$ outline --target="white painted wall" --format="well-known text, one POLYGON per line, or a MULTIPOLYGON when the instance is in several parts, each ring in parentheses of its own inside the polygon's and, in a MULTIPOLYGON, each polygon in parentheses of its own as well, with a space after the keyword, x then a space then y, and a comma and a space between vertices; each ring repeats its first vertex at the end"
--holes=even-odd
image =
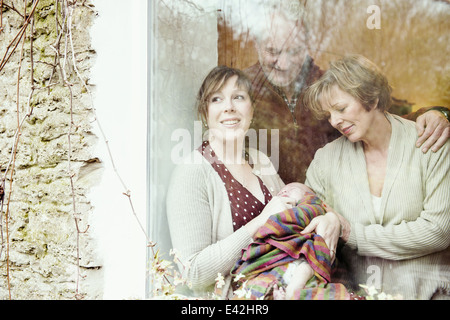
MULTIPOLYGON (((145 228, 147 192, 146 181, 147 160, 147 39, 148 35, 147 24, 147 0, 122 1, 118 0, 95 0, 93 2, 99 14, 91 31, 92 45, 97 52, 97 59, 92 72, 90 83, 97 85, 93 91, 95 97, 94 104, 99 122, 107 139, 116 168, 126 186, 130 191, 132 201, 139 220, 145 228)), ((102 257, 104 272, 104 299, 145 298, 146 256, 146 238, 132 212, 128 198, 121 193, 126 191, 113 169, 106 147, 105 141, 101 138, 98 143, 98 149, 96 153, 105 166, 101 183, 92 190, 91 197, 95 209, 90 224, 98 243, 99 253, 102 257)), ((98 126, 94 123, 97 135, 101 137, 98 126)))

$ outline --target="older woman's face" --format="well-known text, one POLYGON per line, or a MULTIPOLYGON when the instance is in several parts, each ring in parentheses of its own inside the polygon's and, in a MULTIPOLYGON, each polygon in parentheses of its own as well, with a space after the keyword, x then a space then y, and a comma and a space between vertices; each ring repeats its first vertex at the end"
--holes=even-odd
POLYGON ((208 101, 208 109, 207 122, 209 130, 209 134, 224 141, 228 140, 243 139, 249 128, 253 115, 253 109, 251 100, 247 90, 238 87, 237 82, 238 76, 234 76, 227 80, 227 81, 220 90, 212 94, 208 101))
POLYGON ((364 108, 360 102, 351 95, 342 90, 337 86, 333 86, 328 104, 329 106, 324 109, 329 115, 328 120, 332 126, 346 136, 350 141, 354 142, 368 139, 368 136, 373 130, 372 124, 374 119, 374 113, 379 111, 374 106, 369 112, 364 108))

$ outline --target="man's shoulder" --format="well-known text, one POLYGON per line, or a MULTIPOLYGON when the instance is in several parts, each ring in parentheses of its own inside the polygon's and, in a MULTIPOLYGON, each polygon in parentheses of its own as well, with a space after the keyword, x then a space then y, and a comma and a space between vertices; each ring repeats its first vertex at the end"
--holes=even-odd
POLYGON ((311 58, 310 66, 307 83, 310 85, 312 84, 320 78, 325 72, 326 71, 322 69, 315 63, 314 59, 311 58))
POLYGON ((243 69, 243 70, 246 74, 250 76, 251 75, 255 74, 259 72, 260 69, 261 71, 261 66, 259 62, 256 62, 256 63, 250 66, 243 69))

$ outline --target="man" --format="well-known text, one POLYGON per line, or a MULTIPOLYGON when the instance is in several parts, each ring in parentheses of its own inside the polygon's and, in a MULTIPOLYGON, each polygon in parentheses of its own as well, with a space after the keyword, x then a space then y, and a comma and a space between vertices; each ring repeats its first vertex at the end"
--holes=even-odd
MULTIPOLYGON (((260 29, 253 32, 259 59, 258 63, 244 70, 252 81, 256 100, 254 117, 252 127, 258 131, 262 129, 267 129, 267 152, 276 167, 278 163, 278 171, 280 176, 285 183, 305 181, 306 171, 317 149, 341 135, 326 120, 318 121, 302 103, 302 94, 305 88, 317 80, 323 73, 310 56, 308 50, 307 25, 303 20, 303 9, 299 4, 298 0, 284 1, 268 1, 271 5, 268 10, 261 16, 261 20, 268 18, 266 23, 260 24, 260 29), (279 136, 274 135, 274 141, 279 140, 279 145, 271 145, 272 134, 277 134, 277 129, 279 136)), ((406 117, 416 121, 419 137, 417 143, 425 152, 431 148, 435 151, 441 147, 450 136, 450 124, 445 115, 446 108, 435 110, 424 108, 406 117)))

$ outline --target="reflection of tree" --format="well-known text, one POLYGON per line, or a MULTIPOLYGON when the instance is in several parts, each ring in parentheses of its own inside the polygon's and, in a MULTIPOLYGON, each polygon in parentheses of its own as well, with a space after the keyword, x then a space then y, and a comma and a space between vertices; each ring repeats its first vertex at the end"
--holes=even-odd
MULTIPOLYGON (((342 0, 329 1, 319 0, 312 1, 304 0, 307 14, 307 20, 309 27, 309 33, 310 43, 309 43, 311 55, 317 59, 323 53, 328 51, 329 44, 335 32, 343 22, 346 23, 354 23, 354 19, 345 19, 345 22, 343 21, 343 17, 355 17, 354 13, 350 12, 353 7, 346 2, 342 0)), ((328 52, 334 54, 340 54, 335 52, 328 52)))
MULTIPOLYGON (((298 0, 306 6, 307 19, 309 27, 309 43, 310 53, 318 64, 326 70, 329 61, 349 53, 356 53, 364 55, 379 65, 394 87, 394 96, 411 101, 421 106, 440 104, 448 105, 449 90, 445 82, 450 76, 450 67, 447 60, 449 53, 450 5, 448 1, 428 0, 354 0, 350 1, 338 0, 298 0), (380 8, 381 29, 369 29, 366 24, 371 14, 367 9, 374 4, 380 8)), ((253 44, 248 37, 250 28, 258 27, 258 23, 265 23, 263 18, 268 13, 262 11, 261 3, 272 0, 257 0, 239 1, 222 1, 219 25, 219 62, 237 67, 244 68, 256 62, 257 57, 254 51, 253 44)))
POLYGON ((450 70, 448 62, 449 49, 450 5, 441 2, 421 0, 422 1, 400 1, 390 2, 385 5, 384 27, 381 32, 384 39, 393 39, 383 47, 384 59, 379 62, 383 64, 384 69, 390 73, 390 78, 397 89, 398 95, 404 97, 411 96, 410 100, 420 105, 433 104, 446 104, 444 96, 448 95, 448 91, 439 80, 448 79, 450 70))
POLYGON ((223 60, 219 60, 219 64, 224 64, 233 67, 242 67, 242 65, 248 66, 254 62, 253 57, 245 54, 245 47, 252 47, 252 41, 249 32, 250 28, 249 24, 251 19, 246 19, 246 6, 231 6, 229 2, 221 1, 218 11, 218 25, 219 37, 218 46, 219 54, 222 53, 223 60), (240 58, 241 62, 236 66, 236 58, 240 58))
POLYGON ((422 106, 438 104, 448 105, 449 88, 445 86, 445 80, 449 78, 449 66, 448 61, 449 48, 450 6, 441 1, 425 0, 414 1, 410 0, 383 1, 354 0, 350 3, 338 0, 330 1, 308 1, 307 5, 311 23, 312 33, 316 38, 313 43, 316 47, 316 53, 312 49, 312 54, 319 65, 326 69, 329 60, 335 59, 340 55, 350 53, 358 53, 366 56, 377 64, 387 75, 394 88, 394 96, 411 101, 422 106), (366 22, 370 14, 366 11, 369 5, 378 5, 381 10, 381 29, 370 30, 366 26, 366 22))
MULTIPOLYGON (((448 88, 441 82, 449 78, 450 68, 446 59, 449 54, 450 5, 448 1, 432 0, 297 0, 305 5, 309 27, 309 41, 310 53, 318 64, 326 70, 329 61, 348 53, 359 53, 369 58, 382 68, 394 86, 396 96, 410 100, 420 105, 448 103, 448 88), (381 29, 368 29, 366 23, 371 14, 366 8, 374 5, 379 6, 381 14, 381 29)), ((251 29, 260 27, 268 13, 262 5, 263 2, 275 5, 281 1, 269 0, 221 0, 213 4, 198 0, 161 0, 162 4, 169 7, 172 14, 167 23, 179 23, 188 19, 199 19, 217 10, 219 38, 218 42, 219 58, 218 63, 240 68, 245 68, 256 62, 257 57, 251 37, 251 29)), ((177 39, 180 50, 191 50, 195 56, 195 48, 189 48, 184 39, 177 39)))

